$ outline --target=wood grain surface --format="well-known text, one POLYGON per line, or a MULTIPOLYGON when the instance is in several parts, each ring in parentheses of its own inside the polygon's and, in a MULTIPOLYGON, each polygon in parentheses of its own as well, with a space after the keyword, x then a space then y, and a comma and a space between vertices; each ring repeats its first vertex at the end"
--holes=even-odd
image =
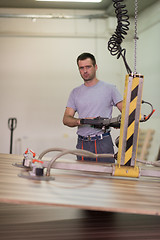
POLYGON ((4 154, 0 154, 0 203, 29 204, 50 206, 69 207, 76 209, 103 211, 140 214, 155 215, 160 215, 160 179, 152 178, 129 179, 112 177, 105 174, 92 174, 90 173, 66 170, 52 170, 51 172, 55 177, 55 181, 38 181, 21 178, 17 175, 24 170, 11 165, 22 161, 22 156, 4 154))
POLYGON ((130 214, 110 212, 92 211, 71 208, 47 206, 25 205, 20 205, 1 203, 0 206, 0 240, 52 240, 126 240, 160 240, 160 216, 130 214))

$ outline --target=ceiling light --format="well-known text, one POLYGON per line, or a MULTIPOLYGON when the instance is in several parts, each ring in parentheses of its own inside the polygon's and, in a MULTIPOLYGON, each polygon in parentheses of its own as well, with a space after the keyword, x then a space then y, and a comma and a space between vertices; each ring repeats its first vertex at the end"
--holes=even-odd
POLYGON ((38 1, 45 1, 58 2, 77 2, 90 3, 99 3, 103 0, 35 0, 38 1))

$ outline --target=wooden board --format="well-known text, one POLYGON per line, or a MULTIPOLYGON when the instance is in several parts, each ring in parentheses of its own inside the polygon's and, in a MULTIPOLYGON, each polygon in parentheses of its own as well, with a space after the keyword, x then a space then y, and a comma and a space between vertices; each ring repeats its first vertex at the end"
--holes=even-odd
POLYGON ((160 240, 160 217, 151 215, 143 215, 119 213, 105 212, 89 211, 71 208, 47 206, 25 205, 20 205, 0 203, 0 238, 3 240, 29 240, 27 239, 36 240, 54 240, 52 239, 61 240, 102 240, 106 239, 121 240, 154 240, 160 240))
POLYGON ((18 174, 23 170, 12 165, 13 164, 22 161, 22 156, 4 154, 0 154, 0 202, 5 203, 30 204, 69 207, 81 209, 95 210, 116 212, 131 213, 156 215, 160 215, 160 179, 152 178, 129 179, 112 177, 102 174, 94 174, 76 171, 53 170, 52 173, 55 177, 55 181, 36 181, 18 177, 18 174))

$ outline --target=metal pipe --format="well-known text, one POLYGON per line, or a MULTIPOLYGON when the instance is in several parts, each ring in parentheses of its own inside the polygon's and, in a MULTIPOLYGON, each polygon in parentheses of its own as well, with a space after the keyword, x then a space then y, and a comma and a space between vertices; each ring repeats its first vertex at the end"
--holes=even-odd
POLYGON ((45 15, 29 14, 0 14, 0 18, 19 18, 36 19, 105 19, 109 17, 106 13, 101 13, 103 14, 98 14, 82 15, 55 15, 51 14, 45 15))

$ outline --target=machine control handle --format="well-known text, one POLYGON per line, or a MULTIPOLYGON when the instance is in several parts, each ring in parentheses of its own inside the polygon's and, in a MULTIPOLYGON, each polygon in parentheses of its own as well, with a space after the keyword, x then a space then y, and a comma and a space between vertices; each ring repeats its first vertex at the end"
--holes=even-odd
POLYGON ((13 132, 17 125, 17 119, 15 118, 9 118, 8 121, 8 127, 11 131, 10 140, 10 154, 12 154, 12 150, 13 140, 13 132))

